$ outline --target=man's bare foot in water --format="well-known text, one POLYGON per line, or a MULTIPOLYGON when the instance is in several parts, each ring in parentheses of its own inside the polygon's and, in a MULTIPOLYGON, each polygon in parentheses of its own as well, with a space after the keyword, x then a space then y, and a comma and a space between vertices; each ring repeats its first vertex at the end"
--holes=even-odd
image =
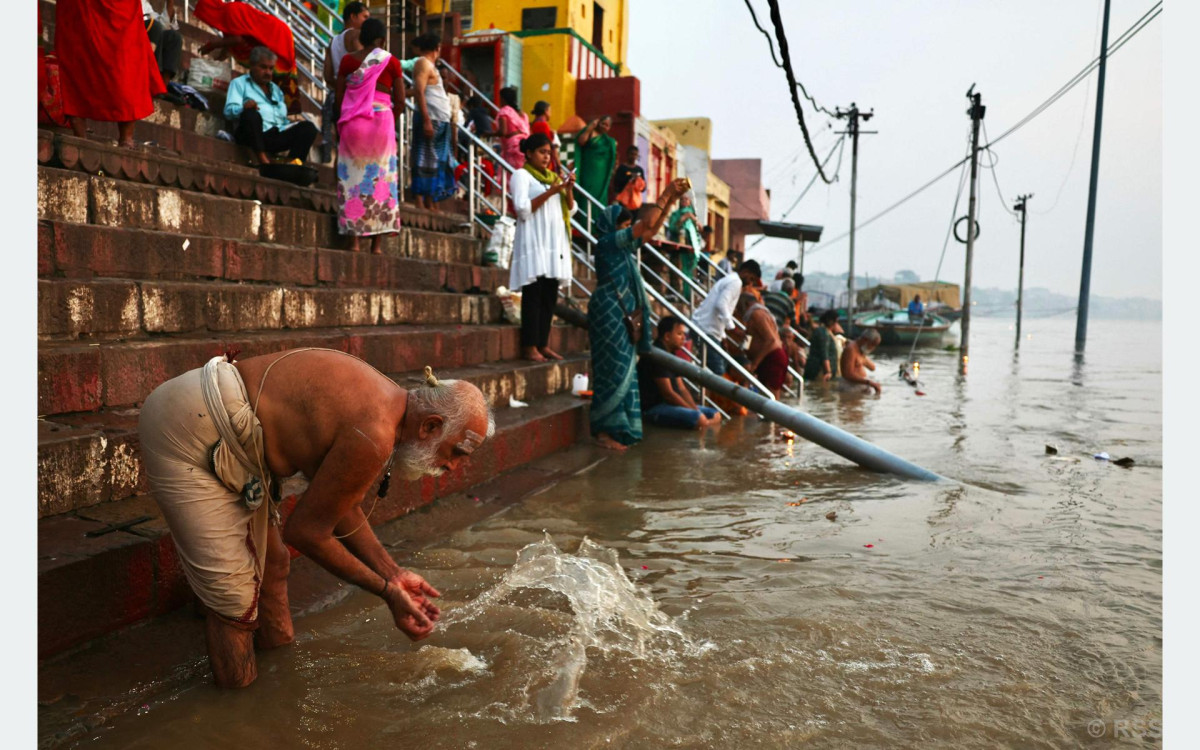
POLYGON ((561 360, 564 358, 556 352, 551 349, 548 346, 539 348, 538 350, 545 358, 553 360, 561 360))
POLYGON ((522 350, 522 356, 524 359, 536 362, 543 362, 547 359, 538 351, 536 347, 524 347, 522 350))
POLYGON ((623 452, 627 451, 628 447, 618 442, 606 433, 599 433, 596 438, 596 442, 602 447, 619 452, 623 452))

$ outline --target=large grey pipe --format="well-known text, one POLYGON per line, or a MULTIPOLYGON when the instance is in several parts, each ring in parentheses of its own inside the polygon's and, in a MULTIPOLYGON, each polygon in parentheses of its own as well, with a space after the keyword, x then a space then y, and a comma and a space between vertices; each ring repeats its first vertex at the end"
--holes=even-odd
POLYGON ((924 481, 943 481, 944 477, 911 463, 851 434, 780 402, 769 399, 657 348, 641 356, 650 358, 658 365, 738 403, 791 430, 803 437, 868 469, 924 481))

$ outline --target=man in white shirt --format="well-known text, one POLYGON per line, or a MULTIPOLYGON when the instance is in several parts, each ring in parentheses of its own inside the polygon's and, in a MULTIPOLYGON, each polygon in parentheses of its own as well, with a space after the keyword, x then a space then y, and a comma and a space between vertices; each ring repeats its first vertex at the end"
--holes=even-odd
MULTIPOLYGON (((733 313, 742 289, 742 281, 738 274, 728 273, 712 286, 704 300, 696 309, 692 317, 693 322, 719 346, 726 337, 726 330, 733 327, 733 313)), ((710 349, 702 343, 698 341, 703 363, 713 372, 718 375, 724 375, 726 363, 719 353, 710 349)))

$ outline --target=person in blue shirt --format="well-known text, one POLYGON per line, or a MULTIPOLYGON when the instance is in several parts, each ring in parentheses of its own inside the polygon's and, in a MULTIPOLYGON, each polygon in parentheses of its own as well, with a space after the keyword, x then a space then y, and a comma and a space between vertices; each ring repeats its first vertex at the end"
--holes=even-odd
POLYGON ((909 304, 907 309, 910 322, 918 322, 922 320, 924 316, 924 307, 920 295, 916 295, 909 304))
POLYGON ((234 131, 235 142, 251 148, 260 164, 267 164, 271 161, 269 154, 287 151, 288 160, 296 164, 303 163, 319 132, 316 126, 305 120, 289 122, 283 90, 272 81, 276 55, 265 46, 254 47, 250 55, 249 73, 233 80, 228 89, 224 111, 225 117, 238 122, 234 131))

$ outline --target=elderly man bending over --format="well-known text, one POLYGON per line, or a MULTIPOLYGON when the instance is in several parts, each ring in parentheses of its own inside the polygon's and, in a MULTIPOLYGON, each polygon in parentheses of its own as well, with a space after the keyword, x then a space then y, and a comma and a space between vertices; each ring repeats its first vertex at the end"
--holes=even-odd
POLYGON ((299 164, 304 161, 318 134, 316 126, 305 120, 290 123, 283 91, 272 79, 277 55, 265 46, 257 46, 250 52, 248 73, 233 80, 228 88, 224 113, 228 119, 237 121, 234 135, 236 142, 251 149, 260 164, 270 163, 269 154, 288 151, 287 160, 299 164))
POLYGON ((294 640, 286 586, 290 560, 285 541, 341 579, 383 598, 398 628, 415 641, 430 635, 440 614, 432 599, 440 594, 421 577, 396 565, 374 534, 360 505, 378 480, 377 499, 385 496, 392 471, 408 481, 458 468, 495 431, 494 420, 480 390, 463 381, 437 381, 427 367, 427 386, 405 390, 358 357, 328 349, 299 349, 236 361, 223 356, 162 384, 147 397, 139 419, 139 434, 150 486, 174 539, 188 582, 206 608, 206 636, 211 668, 219 687, 242 687, 257 678, 254 649, 279 647, 294 640), (300 472, 311 481, 284 528, 279 527, 279 479, 300 472))

